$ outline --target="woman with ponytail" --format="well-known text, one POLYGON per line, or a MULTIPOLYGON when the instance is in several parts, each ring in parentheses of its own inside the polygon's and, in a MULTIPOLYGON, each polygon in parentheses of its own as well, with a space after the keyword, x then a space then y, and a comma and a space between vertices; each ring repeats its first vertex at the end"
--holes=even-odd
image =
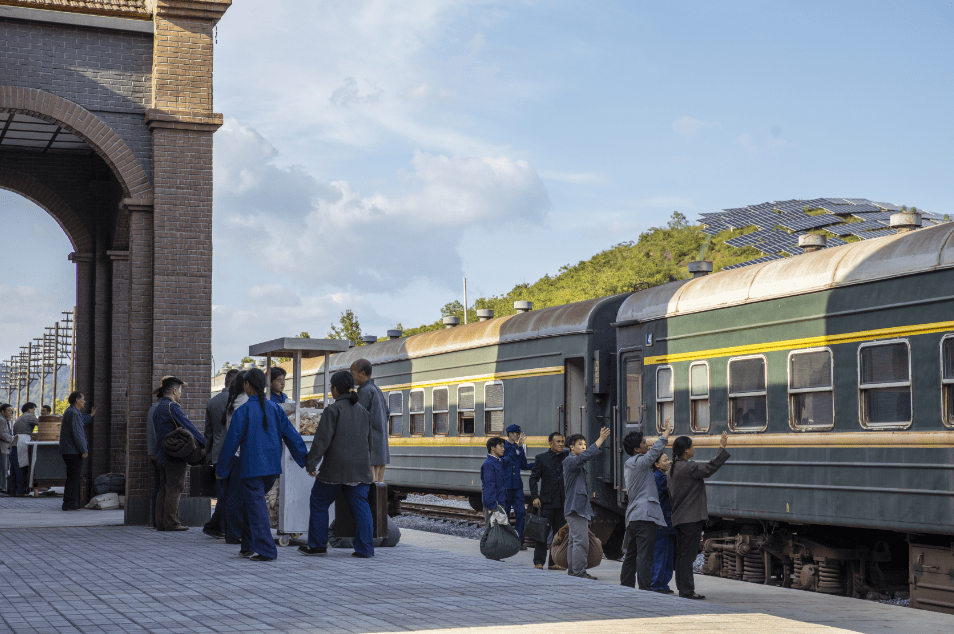
POLYGON ((368 500, 369 489, 373 479, 371 464, 371 422, 368 410, 358 404, 358 394, 354 391, 354 379, 349 371, 339 371, 331 377, 331 390, 334 402, 324 409, 307 458, 306 469, 310 475, 316 478, 310 497, 310 519, 307 546, 300 546, 299 551, 306 555, 324 555, 327 551, 329 520, 328 509, 343 487, 356 523, 353 557, 369 558, 374 556, 372 540, 373 521, 368 500))
POLYGON ((277 551, 272 536, 265 496, 281 473, 282 443, 286 446, 295 462, 304 468, 307 448, 280 406, 265 398, 266 378, 262 370, 254 368, 246 372, 244 390, 249 400, 233 412, 217 468, 217 476, 240 480, 247 530, 243 530, 241 554, 255 561, 269 561, 277 558, 277 551), (240 460, 237 465, 235 453, 241 448, 240 460))
MULTIPOLYGON (((230 544, 241 544, 243 533, 247 531, 245 520, 241 479, 238 475, 241 471, 240 464, 240 456, 241 450, 237 450, 228 474, 222 476, 223 483, 225 514, 223 524, 226 542, 230 544), (236 477, 231 477, 232 473, 236 473, 236 477)), ((238 372, 229 389, 229 397, 222 416, 221 424, 225 430, 223 437, 223 443, 227 434, 234 412, 247 402, 249 397, 245 392, 245 382, 246 371, 238 372)))
POLYGON ((728 435, 723 431, 720 441, 720 453, 707 463, 692 460, 695 453, 691 437, 679 436, 673 444, 673 459, 668 478, 668 485, 672 508, 671 520, 676 541, 674 557, 675 577, 679 596, 692 599, 705 599, 694 591, 693 568, 704 526, 708 519, 705 480, 716 472, 730 456, 726 450, 728 435))

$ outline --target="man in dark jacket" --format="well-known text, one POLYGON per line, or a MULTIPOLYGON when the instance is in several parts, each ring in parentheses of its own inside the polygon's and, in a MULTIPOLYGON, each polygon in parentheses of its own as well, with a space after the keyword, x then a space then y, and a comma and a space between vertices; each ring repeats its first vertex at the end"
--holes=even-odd
MULTIPOLYGON (((552 432, 548 438, 550 448, 545 452, 536 455, 529 482, 531 495, 533 505, 547 521, 549 530, 554 534, 566 524, 564 513, 565 493, 562 464, 569 451, 564 448, 565 438, 558 432, 552 432)), ((534 553, 534 568, 542 569, 547 556, 547 542, 536 542, 534 553)), ((554 570, 564 570, 562 566, 557 566, 550 555, 548 568, 554 570)))
POLYGON ((508 465, 512 464, 515 454, 505 455, 505 441, 499 437, 492 437, 486 441, 486 445, 488 454, 480 470, 481 479, 483 512, 485 521, 489 518, 490 514, 499 506, 504 506, 506 499, 506 469, 508 465))
POLYGON ((513 456, 505 468, 506 501, 504 509, 508 516, 512 512, 514 513, 518 535, 521 541, 521 551, 527 548, 522 545, 526 512, 526 505, 521 470, 529 470, 533 466, 527 463, 525 446, 518 440, 522 435, 522 430, 518 425, 512 424, 506 428, 507 436, 505 450, 505 456, 513 456))
POLYGON ((364 407, 369 413, 371 421, 371 462, 374 482, 383 482, 386 466, 390 462, 389 445, 388 412, 388 404, 381 390, 375 384, 371 377, 372 371, 372 364, 367 359, 359 359, 352 364, 350 368, 358 392, 358 403, 364 407))
POLYGON ((84 427, 89 424, 96 412, 96 408, 92 407, 90 415, 82 415, 82 410, 85 406, 85 398, 82 393, 75 391, 68 396, 68 402, 70 406, 63 415, 60 429, 59 450, 66 467, 66 479, 62 507, 63 511, 80 511, 80 482, 84 460, 88 455, 88 444, 84 427))
MULTIPOLYGON (((229 396, 229 386, 240 371, 233 367, 226 374, 224 380, 224 388, 209 400, 206 406, 204 436, 207 449, 206 464, 215 465, 218 459, 218 454, 224 441, 226 429, 223 419, 229 396)), ((218 539, 224 539, 225 535, 224 528, 222 521, 225 511, 225 498, 224 479, 216 479, 217 501, 213 515, 203 528, 203 533, 218 539)))
POLYGON ((156 396, 161 396, 153 420, 158 445, 157 460, 160 471, 160 489, 157 497, 156 510, 156 529, 160 531, 184 531, 189 529, 179 523, 179 501, 185 485, 185 479, 188 465, 184 459, 167 456, 163 447, 163 441, 167 435, 178 427, 186 429, 195 439, 200 446, 204 446, 204 436, 186 416, 179 405, 184 382, 173 376, 164 376, 156 392, 156 396))

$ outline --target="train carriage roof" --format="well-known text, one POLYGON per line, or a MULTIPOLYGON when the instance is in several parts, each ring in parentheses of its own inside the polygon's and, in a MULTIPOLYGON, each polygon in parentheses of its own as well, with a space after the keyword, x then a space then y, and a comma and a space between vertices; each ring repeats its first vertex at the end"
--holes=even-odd
POLYGON ((617 325, 625 325, 814 292, 879 280, 954 267, 954 223, 947 223, 916 231, 852 243, 819 251, 671 283, 634 293, 621 306, 617 316, 617 325))
MULTIPOLYGON (((420 334, 394 340, 380 341, 369 346, 356 347, 344 353, 332 355, 330 371, 347 370, 355 360, 365 358, 374 365, 490 346, 520 341, 586 333, 591 329, 594 315, 601 306, 619 296, 610 296, 504 316, 488 320, 420 334)), ((323 372, 323 358, 302 359, 302 377, 323 372)), ((291 362, 281 364, 290 374, 293 370, 291 362)))

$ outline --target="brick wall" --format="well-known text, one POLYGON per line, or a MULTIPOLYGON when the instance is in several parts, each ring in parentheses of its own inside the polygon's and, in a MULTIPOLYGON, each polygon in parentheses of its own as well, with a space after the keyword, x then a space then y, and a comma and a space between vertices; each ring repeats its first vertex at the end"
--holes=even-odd
POLYGON ((151 174, 151 139, 143 119, 144 110, 151 105, 152 38, 148 34, 0 19, 0 85, 26 86, 54 94, 79 104, 105 121, 129 146, 147 174, 151 174))

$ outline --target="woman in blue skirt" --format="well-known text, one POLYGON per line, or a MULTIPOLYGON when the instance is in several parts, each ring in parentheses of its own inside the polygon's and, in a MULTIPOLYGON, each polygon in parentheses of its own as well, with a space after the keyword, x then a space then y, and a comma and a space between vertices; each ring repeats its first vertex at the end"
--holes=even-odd
MULTIPOLYGON (((266 378, 262 370, 255 368, 245 374, 245 391, 250 400, 234 411, 216 470, 219 478, 230 474, 237 449, 241 448, 241 460, 237 468, 241 484, 248 531, 243 537, 241 555, 256 561, 269 561, 277 558, 277 550, 272 535, 265 496, 281 473, 282 442, 287 446, 292 457, 300 467, 304 467, 307 450, 303 441, 280 406, 265 398, 266 378)), ((231 473, 232 480, 236 479, 236 473, 231 473)))

